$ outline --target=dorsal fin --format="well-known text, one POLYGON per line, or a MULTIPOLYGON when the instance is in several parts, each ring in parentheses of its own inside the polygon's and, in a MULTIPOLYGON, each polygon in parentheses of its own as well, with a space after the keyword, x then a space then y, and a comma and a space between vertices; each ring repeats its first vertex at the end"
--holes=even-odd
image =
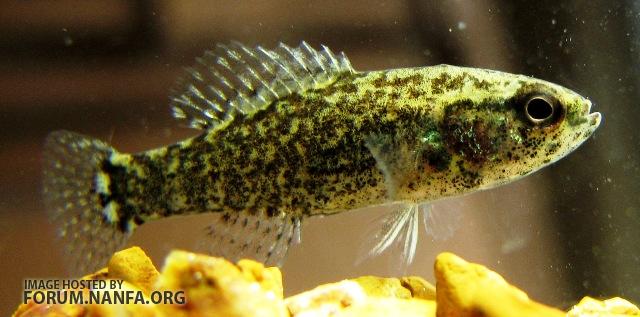
POLYGON ((192 128, 209 129, 231 120, 239 114, 248 115, 266 107, 274 101, 293 94, 323 87, 332 83, 342 74, 355 72, 346 56, 342 53, 335 55, 324 45, 319 52, 303 41, 296 49, 281 43, 274 50, 267 50, 259 46, 250 49, 236 41, 228 45, 219 44, 213 51, 207 51, 203 57, 198 58, 194 67, 187 69, 188 74, 178 84, 171 98, 171 105, 174 117, 188 121, 192 128))

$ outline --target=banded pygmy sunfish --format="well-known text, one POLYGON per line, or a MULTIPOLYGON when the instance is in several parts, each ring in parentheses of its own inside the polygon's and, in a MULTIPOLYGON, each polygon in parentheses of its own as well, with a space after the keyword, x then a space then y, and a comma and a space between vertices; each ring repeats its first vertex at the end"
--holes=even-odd
POLYGON ((101 141, 68 131, 54 131, 46 138, 43 195, 77 268, 92 269, 104 264, 113 251, 123 246, 136 227, 153 219, 196 213, 214 213, 218 215, 204 230, 214 254, 234 259, 247 257, 273 264, 280 262, 292 242, 297 240, 302 219, 310 216, 332 214, 374 205, 393 204, 399 207, 386 218, 371 254, 379 254, 396 240, 402 242, 406 264, 412 261, 417 243, 419 214, 430 210, 420 206, 435 200, 485 189, 516 180, 560 159, 581 145, 601 123, 600 113, 590 113, 591 101, 558 85, 530 77, 489 70, 444 65, 363 72, 354 70, 344 53, 335 55, 326 47, 316 50, 304 42, 296 48, 280 44, 276 49, 250 48, 238 43, 220 45, 197 60, 169 100, 175 117, 202 131, 200 135, 172 145, 135 154, 123 154, 101 141))

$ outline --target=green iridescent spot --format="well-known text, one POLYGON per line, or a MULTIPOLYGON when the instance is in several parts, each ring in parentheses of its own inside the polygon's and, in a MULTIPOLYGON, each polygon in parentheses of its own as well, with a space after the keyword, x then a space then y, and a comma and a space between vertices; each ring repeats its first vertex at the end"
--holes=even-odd
POLYGON ((434 128, 427 131, 424 135, 421 140, 423 144, 421 151, 421 155, 428 163, 431 166, 437 171, 441 171, 445 170, 449 167, 451 160, 451 155, 449 154, 444 146, 442 138, 438 130, 434 128))
POLYGON ((422 139, 423 143, 429 144, 430 145, 434 147, 442 147, 442 138, 440 134, 437 130, 430 130, 425 133, 425 135, 422 139))

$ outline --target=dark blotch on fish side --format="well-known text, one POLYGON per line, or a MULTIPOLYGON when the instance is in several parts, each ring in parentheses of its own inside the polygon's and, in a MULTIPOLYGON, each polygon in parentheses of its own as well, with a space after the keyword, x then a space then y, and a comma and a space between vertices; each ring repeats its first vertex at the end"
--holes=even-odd
POLYGON ((108 159, 104 159, 101 165, 101 170, 109 176, 110 180, 109 189, 110 195, 101 199, 102 207, 104 207, 112 200, 119 202, 123 199, 126 192, 126 184, 125 180, 127 175, 125 167, 113 165, 108 159))
POLYGON ((407 96, 411 99, 416 99, 423 95, 424 93, 424 91, 420 89, 417 89, 413 86, 409 86, 407 89, 407 96))
POLYGON ((112 164, 108 159, 104 159, 101 165, 101 170, 105 173, 109 175, 110 179, 109 190, 111 196, 107 197, 101 198, 102 207, 105 207, 108 203, 112 201, 116 202, 120 206, 116 210, 118 214, 118 220, 116 226, 121 232, 126 233, 128 232, 128 221, 133 218, 136 224, 140 224, 143 222, 140 218, 137 211, 130 205, 126 202, 127 192, 127 170, 125 167, 112 164))
MULTIPOLYGON (((200 135, 192 140, 189 147, 169 148, 168 153, 177 152, 179 163, 177 174, 180 176, 173 182, 184 194, 187 200, 187 205, 194 206, 206 206, 209 201, 217 203, 219 198, 209 194, 207 186, 209 178, 216 177, 215 173, 203 174, 202 170, 211 163, 205 160, 206 154, 211 152, 214 148, 210 143, 206 141, 205 135, 200 135)), ((185 212, 185 210, 171 210, 166 206, 157 206, 157 209, 173 214, 185 212)), ((169 163, 165 161, 164 163, 165 167, 169 163)), ((161 177, 161 173, 156 177, 161 177)))
POLYGON ((346 94, 351 94, 357 92, 358 88, 353 82, 354 78, 346 76, 343 76, 335 83, 325 88, 315 90, 318 94, 323 95, 329 96, 339 92, 346 94))
MULTIPOLYGON (((153 159, 147 155, 141 154, 143 155, 136 155, 132 157, 132 164, 144 168, 146 175, 142 178, 135 173, 128 171, 130 180, 135 177, 137 186, 130 186, 128 194, 134 197, 146 197, 145 204, 151 207, 152 210, 164 210, 168 209, 167 200, 162 198, 164 197, 163 187, 167 181, 163 175, 165 174, 166 166, 164 163, 164 159, 153 159)), ((145 206, 139 206, 138 210, 146 210, 145 206)))
POLYGON ((496 153, 497 137, 493 131, 496 127, 492 126, 492 123, 478 117, 465 115, 474 110, 480 112, 486 107, 482 105, 475 106, 470 100, 462 100, 446 108, 444 117, 441 126, 441 130, 446 143, 455 153, 459 153, 469 162, 480 165, 484 163, 490 155, 496 153))
POLYGON ((445 86, 450 77, 449 73, 443 72, 441 75, 431 80, 431 88, 432 94, 441 94, 444 92, 445 86))
POLYGON ((494 84, 486 81, 484 80, 480 80, 474 77, 472 77, 473 84, 475 88, 486 90, 487 90, 494 86, 494 84))
POLYGON ((457 161, 456 163, 460 172, 462 176, 462 184, 457 184, 467 188, 473 188, 477 186, 482 182, 482 178, 478 172, 470 170, 465 167, 464 161, 457 161))
POLYGON ((449 168, 452 157, 450 153, 443 147, 429 147, 421 152, 423 158, 435 171, 440 172, 445 170, 449 168))
POLYGON ((378 88, 382 88, 386 84, 387 80, 386 81, 386 76, 384 73, 380 75, 381 76, 373 80, 373 83, 374 87, 378 88))
POLYGON ((480 89, 487 90, 491 88, 494 84, 491 83, 484 80, 481 80, 465 72, 461 74, 454 77, 447 73, 442 72, 438 77, 431 80, 431 89, 433 94, 441 94, 445 91, 457 90, 461 90, 464 86, 468 78, 472 83, 475 89, 480 89))
POLYGON ((397 77, 390 80, 384 73, 377 78, 373 80, 374 87, 379 88, 387 87, 402 88, 410 87, 413 85, 420 85, 424 80, 423 74, 414 74, 409 76, 403 77, 397 77))
POLYGON ((394 79, 389 82, 390 85, 400 88, 412 85, 417 85, 421 84, 424 80, 423 76, 420 74, 416 74, 405 77, 399 77, 394 79))
POLYGON ((463 75, 459 75, 453 78, 449 81, 444 86, 446 90, 458 90, 462 89, 464 85, 465 79, 468 75, 465 73, 461 74, 463 75))

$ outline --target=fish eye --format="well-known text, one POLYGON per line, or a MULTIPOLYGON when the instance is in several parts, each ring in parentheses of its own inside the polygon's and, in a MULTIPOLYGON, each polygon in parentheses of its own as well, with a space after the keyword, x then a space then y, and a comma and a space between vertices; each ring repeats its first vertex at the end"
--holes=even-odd
POLYGON ((544 125, 550 123, 554 117, 555 118, 558 111, 556 102, 548 97, 543 95, 537 95, 531 97, 526 103, 524 108, 526 117, 528 121, 535 125, 544 125))

